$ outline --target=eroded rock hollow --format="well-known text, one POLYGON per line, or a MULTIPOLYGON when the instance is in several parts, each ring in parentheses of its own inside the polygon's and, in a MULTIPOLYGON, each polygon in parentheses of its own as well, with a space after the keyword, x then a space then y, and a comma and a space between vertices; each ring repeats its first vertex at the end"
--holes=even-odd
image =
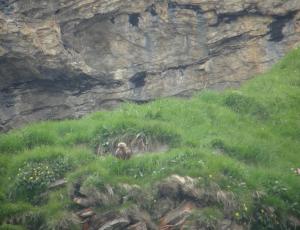
POLYGON ((101 108, 111 107, 125 100, 142 102, 161 97, 179 95, 189 95, 195 91, 207 88, 222 89, 229 86, 236 86, 257 73, 263 72, 282 57, 286 52, 299 44, 300 38, 300 0, 135 0, 0 0, 0 130, 7 130, 31 121, 72 117, 78 117, 101 108))

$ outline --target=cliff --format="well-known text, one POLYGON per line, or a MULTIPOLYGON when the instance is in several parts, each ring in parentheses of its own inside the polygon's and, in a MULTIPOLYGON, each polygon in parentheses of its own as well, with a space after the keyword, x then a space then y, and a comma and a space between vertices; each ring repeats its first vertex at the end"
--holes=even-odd
POLYGON ((0 130, 7 130, 31 121, 75 117, 79 117, 91 111, 112 107, 123 101, 145 102, 157 98, 177 95, 184 96, 205 88, 221 89, 231 86, 237 86, 255 74, 265 71, 288 51, 300 42, 300 0, 176 0, 51 0, 47 1, 35 0, 0 0, 0 130))

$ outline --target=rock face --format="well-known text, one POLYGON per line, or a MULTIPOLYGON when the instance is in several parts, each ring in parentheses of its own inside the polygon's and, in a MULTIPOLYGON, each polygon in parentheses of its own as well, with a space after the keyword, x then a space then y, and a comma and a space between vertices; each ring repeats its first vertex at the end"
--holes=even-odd
POLYGON ((144 102, 160 97, 179 95, 189 95, 195 91, 207 88, 221 89, 225 87, 238 85, 255 74, 267 69, 290 49, 300 43, 300 0, 135 0, 0 0, 0 126, 2 130, 17 127, 27 122, 44 119, 59 119, 69 117, 79 117, 91 111, 113 106, 125 100, 144 102))

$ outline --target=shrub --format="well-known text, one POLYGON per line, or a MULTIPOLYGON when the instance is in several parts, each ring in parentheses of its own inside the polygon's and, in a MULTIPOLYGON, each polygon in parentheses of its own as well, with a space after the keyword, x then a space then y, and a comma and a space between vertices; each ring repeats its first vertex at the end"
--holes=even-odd
POLYGON ((58 158, 45 161, 38 162, 32 161, 26 162, 23 166, 18 169, 18 173, 15 179, 14 188, 15 196, 26 196, 27 200, 32 201, 32 198, 46 189, 50 183, 62 177, 64 173, 70 169, 70 163, 67 158, 63 157, 58 157, 58 158))

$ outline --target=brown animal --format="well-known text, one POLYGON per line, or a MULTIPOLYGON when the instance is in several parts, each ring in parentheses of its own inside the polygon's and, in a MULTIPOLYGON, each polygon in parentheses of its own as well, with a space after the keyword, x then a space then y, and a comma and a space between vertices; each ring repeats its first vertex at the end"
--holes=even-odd
POLYGON ((115 153, 115 156, 120 159, 125 160, 129 159, 131 156, 132 155, 132 151, 127 147, 126 143, 122 142, 120 142, 117 147, 118 147, 115 153))

